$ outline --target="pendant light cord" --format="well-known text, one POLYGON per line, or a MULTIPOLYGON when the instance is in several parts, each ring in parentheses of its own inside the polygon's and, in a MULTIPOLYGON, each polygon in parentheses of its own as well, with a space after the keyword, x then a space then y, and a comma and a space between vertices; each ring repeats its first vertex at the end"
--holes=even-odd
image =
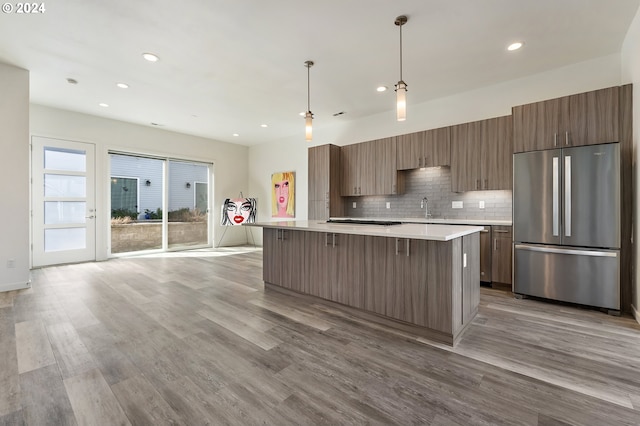
POLYGON ((308 107, 307 111, 310 111, 310 64, 307 64, 308 74, 308 107))
POLYGON ((403 62, 402 53, 402 24, 399 25, 400 31, 400 81, 403 81, 402 74, 403 69, 402 66, 403 62))

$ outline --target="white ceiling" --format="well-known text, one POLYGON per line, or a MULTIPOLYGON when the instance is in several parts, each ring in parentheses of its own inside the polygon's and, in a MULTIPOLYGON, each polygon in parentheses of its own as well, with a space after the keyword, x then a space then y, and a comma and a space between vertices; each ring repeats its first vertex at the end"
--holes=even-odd
POLYGON ((394 109, 393 86, 399 78, 399 30, 393 20, 403 13, 410 19, 403 29, 403 78, 408 84, 408 110, 414 104, 506 80, 513 79, 597 57, 619 52, 629 25, 635 15, 640 0, 184 0, 175 1, 163 0, 44 0, 45 12, 41 14, 0 13, 0 61, 30 70, 31 102, 150 126, 156 122, 165 129, 248 146, 304 134, 304 119, 298 115, 307 108, 307 70, 303 63, 310 58, 316 65, 311 68, 311 109, 315 115, 314 125, 329 125, 336 120, 351 120, 394 109), (508 43, 523 39, 526 47, 514 53, 505 51, 508 43), (161 58, 156 64, 142 60, 142 52, 153 52, 161 58), (130 89, 117 89, 115 82, 129 83, 130 89), (381 84, 391 89, 384 93, 374 91, 381 84), (67 78, 77 79, 78 85, 67 84, 67 78), (107 109, 97 105, 101 102, 111 105, 107 109))

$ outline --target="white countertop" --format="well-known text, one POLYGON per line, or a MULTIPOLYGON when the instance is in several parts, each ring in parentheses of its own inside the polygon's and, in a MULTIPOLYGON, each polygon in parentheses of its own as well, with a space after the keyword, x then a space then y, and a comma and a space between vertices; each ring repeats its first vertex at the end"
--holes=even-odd
POLYGON ((512 226, 512 220, 508 219, 456 219, 434 218, 424 219, 426 218, 390 218, 348 217, 333 217, 330 219, 353 219, 368 220, 391 221, 397 221, 405 223, 417 223, 463 225, 491 225, 512 226))
POLYGON ((380 225, 346 224, 330 223, 315 220, 313 221, 293 221, 265 222, 242 225, 245 226, 254 226, 266 228, 288 229, 292 229, 304 231, 338 233, 386 237, 419 239, 441 241, 447 241, 477 232, 479 232, 484 228, 477 226, 471 226, 423 223, 424 224, 410 223, 386 226, 380 225))

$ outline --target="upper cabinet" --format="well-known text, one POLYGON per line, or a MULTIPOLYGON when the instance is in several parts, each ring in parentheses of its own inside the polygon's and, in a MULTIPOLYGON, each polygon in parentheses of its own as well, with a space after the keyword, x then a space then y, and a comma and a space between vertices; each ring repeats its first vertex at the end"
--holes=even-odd
POLYGON ((451 158, 452 192, 460 192, 479 190, 507 190, 512 188, 512 123, 511 116, 505 116, 496 118, 457 125, 451 127, 451 158))
POLYGON ((555 148, 557 147, 587 145, 619 141, 618 127, 619 119, 619 87, 608 88, 530 104, 513 107, 514 152, 523 152, 555 148))
POLYGON ((328 144, 327 145, 317 146, 309 148, 308 153, 308 216, 309 220, 325 220, 331 217, 339 217, 344 215, 343 202, 340 196, 341 158, 340 147, 328 144))
POLYGON ((415 169, 424 167, 445 166, 450 166, 450 128, 446 127, 397 136, 397 169, 402 170, 415 169))
POLYGON ((342 190, 341 195, 346 196, 375 195, 385 195, 401 193, 403 189, 396 169, 396 137, 391 137, 363 143, 342 146, 342 190))

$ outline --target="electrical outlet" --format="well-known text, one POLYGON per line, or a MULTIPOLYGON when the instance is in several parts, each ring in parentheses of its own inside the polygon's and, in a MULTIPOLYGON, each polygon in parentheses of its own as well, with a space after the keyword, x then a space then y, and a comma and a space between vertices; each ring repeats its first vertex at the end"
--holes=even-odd
POLYGON ((386 202, 386 208, 389 209, 390 209, 391 205, 390 202, 386 202))
POLYGON ((452 201, 452 209, 459 209, 463 208, 463 201, 452 201))
POLYGON ((352 204, 352 208, 355 209, 356 209, 356 202, 353 202, 352 204))
POLYGON ((485 207, 485 202, 483 201, 479 201, 479 207, 480 209, 484 209, 485 207))
POLYGON ((15 259, 10 259, 8 260, 7 261, 7 268, 15 268, 15 259))

